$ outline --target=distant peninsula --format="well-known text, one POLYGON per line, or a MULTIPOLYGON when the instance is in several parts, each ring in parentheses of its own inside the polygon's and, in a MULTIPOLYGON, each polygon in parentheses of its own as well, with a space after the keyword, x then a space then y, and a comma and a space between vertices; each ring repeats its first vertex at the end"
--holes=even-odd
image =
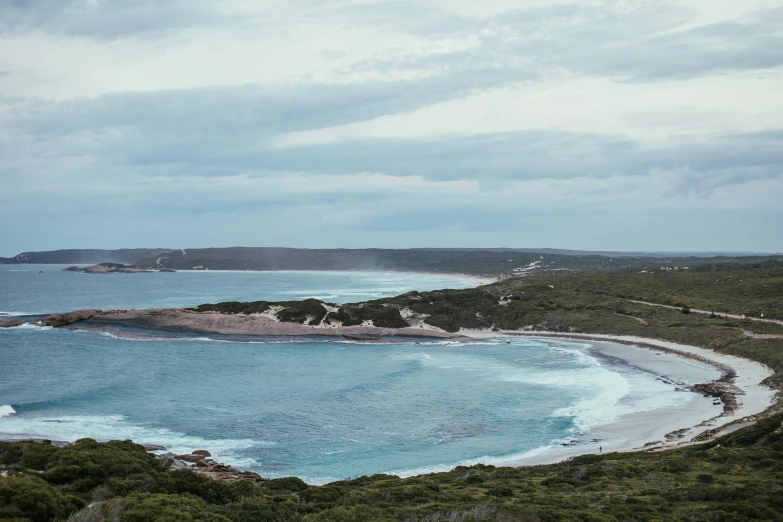
POLYGON ((403 249, 311 249, 260 247, 231 247, 227 248, 180 249, 64 250, 41 252, 26 252, 10 258, 0 258, 0 264, 67 264, 74 265, 116 263, 127 265, 131 268, 151 270, 167 269, 182 270, 255 270, 392 271, 446 273, 498 276, 526 275, 532 272, 566 270, 608 270, 639 269, 694 265, 709 259, 722 262, 744 262, 750 259, 760 260, 779 258, 780 256, 750 256, 742 254, 701 253, 697 254, 673 254, 571 251, 548 249, 475 249, 425 248, 403 249))

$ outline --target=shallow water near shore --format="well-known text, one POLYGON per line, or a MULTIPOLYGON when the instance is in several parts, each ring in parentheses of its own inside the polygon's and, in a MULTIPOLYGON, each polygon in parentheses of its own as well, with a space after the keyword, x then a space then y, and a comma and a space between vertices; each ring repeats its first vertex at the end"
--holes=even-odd
MULTIPOLYGON (((129 340, 98 333, 32 327, 0 328, 0 438, 35 437, 72 440, 86 436, 100 440, 125 439, 165 445, 174 453, 206 448, 222 461, 272 477, 295 475, 315 484, 365 474, 388 472, 404 475, 450 469, 459 463, 506 463, 573 444, 587 452, 621 443, 622 434, 601 429, 626 416, 676 412, 694 405, 700 396, 676 388, 717 377, 717 371, 691 362, 694 367, 676 374, 677 383, 657 376, 664 371, 636 368, 586 342, 535 339, 487 340, 472 343, 442 342, 360 343, 341 341, 232 342, 201 338, 129 340)), ((0 296, 0 308, 39 312, 41 302, 58 306, 87 297, 88 290, 41 282, 29 303, 0 296)), ((335 280, 315 274, 277 273, 285 292, 305 298, 312 289, 330 286, 335 280)), ((228 291, 194 273, 190 290, 197 300, 222 300, 228 291)), ((131 298, 161 302, 170 291, 186 302, 175 279, 164 280, 153 292, 131 298)), ((89 287, 94 279, 147 277, 155 274, 67 275, 89 287)), ((235 289, 247 284, 246 273, 222 274, 222 285, 235 289)), ((377 291, 386 275, 353 275, 354 282, 365 280, 377 291)), ((129 297, 97 292, 95 297, 116 303, 129 297)), ((418 284, 397 273, 396 289, 418 284)), ((272 291, 258 298, 275 298, 272 291)))

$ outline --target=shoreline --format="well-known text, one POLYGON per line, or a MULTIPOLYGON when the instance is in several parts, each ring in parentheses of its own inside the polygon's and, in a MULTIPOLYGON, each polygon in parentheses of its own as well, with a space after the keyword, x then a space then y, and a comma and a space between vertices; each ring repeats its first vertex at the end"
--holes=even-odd
MULTIPOLYGON (((649 450, 662 451, 704 442, 720 436, 736 429, 735 425, 742 427, 755 423, 757 417, 776 404, 777 391, 760 384, 775 372, 761 363, 746 358, 723 354, 707 349, 657 339, 606 334, 583 334, 552 332, 531 332, 510 331, 488 332, 462 330, 459 332, 476 339, 524 337, 543 340, 579 340, 618 346, 628 346, 652 354, 659 353, 694 361, 711 366, 723 374, 720 380, 724 397, 732 397, 734 404, 724 401, 722 411, 708 414, 709 404, 698 405, 698 395, 686 408, 663 408, 657 411, 625 415, 613 423, 596 428, 590 434, 616 433, 626 438, 624 443, 604 447, 604 451, 625 452, 649 450)), ((560 449, 548 446, 549 451, 539 449, 516 457, 497 459, 499 465, 519 466, 556 463, 583 454, 598 453, 598 443, 595 448, 585 452, 586 446, 560 449)), ((623 360, 626 364, 648 371, 652 368, 644 368, 644 357, 629 350, 612 350, 609 356, 623 360)), ((601 353, 605 348, 599 344, 592 347, 601 353)), ((711 404, 713 397, 704 400, 711 404)), ((658 370, 652 372, 661 376, 658 370)), ((694 394, 701 392, 691 389, 694 394)))
MULTIPOLYGON (((649 338, 595 334, 565 334, 557 332, 483 331, 460 331, 455 335, 416 327, 416 333, 427 335, 414 339, 397 339, 403 341, 419 340, 467 342, 484 339, 507 339, 525 337, 546 341, 563 340, 589 341, 591 346, 582 348, 594 357, 616 359, 629 366, 654 374, 670 384, 686 387, 693 397, 687 404, 667 407, 622 415, 610 423, 591 428, 566 445, 559 441, 520 454, 473 459, 420 469, 387 471, 404 477, 444 470, 453 466, 480 463, 502 466, 525 466, 556 463, 580 455, 599 453, 598 447, 603 445, 603 452, 660 451, 677 448, 705 441, 692 439, 709 430, 714 430, 716 436, 723 434, 738 422, 744 423, 740 427, 754 423, 757 415, 765 411, 774 404, 775 392, 759 383, 774 373, 765 366, 749 359, 725 355, 706 349, 649 338), (712 371, 712 377, 729 376, 729 385, 734 388, 731 392, 738 401, 732 409, 714 405, 712 397, 706 398, 688 386, 703 378, 706 371, 712 371), (692 361, 683 366, 682 361, 692 361)), ((313 336, 300 336, 284 335, 276 339, 265 339, 269 343, 283 339, 295 341, 314 341, 313 336)), ((75 328, 80 330, 109 332, 102 328, 75 328)), ((247 340, 235 339, 239 342, 253 342, 247 340)))

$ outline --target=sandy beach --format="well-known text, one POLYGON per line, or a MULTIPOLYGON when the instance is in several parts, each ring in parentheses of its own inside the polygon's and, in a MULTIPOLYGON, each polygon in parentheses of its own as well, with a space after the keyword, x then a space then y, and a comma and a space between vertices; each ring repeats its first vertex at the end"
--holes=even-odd
POLYGON ((763 364, 743 358, 718 353, 711 350, 653 339, 630 336, 579 334, 564 334, 556 332, 526 332, 510 331, 492 332, 463 330, 459 333, 478 339, 526 337, 541 339, 586 340, 591 345, 590 350, 598 354, 623 360, 628 365, 653 373, 676 383, 691 384, 713 380, 717 376, 731 371, 734 375, 730 382, 737 406, 732 409, 713 404, 713 399, 693 392, 691 401, 684 407, 664 408, 620 417, 616 422, 602 426, 584 434, 571 446, 553 445, 515 456, 497 460, 492 464, 515 466, 553 463, 578 455, 611 451, 633 451, 645 449, 668 449, 691 444, 693 438, 709 430, 713 430, 713 437, 727 433, 740 426, 753 423, 756 415, 762 413, 774 403, 776 392, 760 383, 775 373, 763 364))

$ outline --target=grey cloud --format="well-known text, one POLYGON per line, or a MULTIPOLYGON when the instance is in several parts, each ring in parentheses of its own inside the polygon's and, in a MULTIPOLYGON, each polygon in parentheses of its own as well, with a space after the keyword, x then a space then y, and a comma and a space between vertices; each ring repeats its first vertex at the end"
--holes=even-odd
POLYGON ((0 31, 7 33, 11 32, 44 31, 109 40, 136 35, 150 36, 172 30, 241 22, 241 18, 227 15, 214 8, 215 4, 199 0, 171 0, 164 2, 153 0, 103 0, 99 2, 90 2, 86 0, 11 0, 0 5, 0 31))
POLYGON ((311 145, 266 151, 262 154, 235 158, 248 168, 258 164, 269 170, 288 170, 320 173, 379 172, 395 175, 419 175, 434 180, 504 178, 518 180, 549 178, 599 177, 653 174, 686 168, 697 176, 712 176, 714 186, 779 176, 783 173, 783 131, 701 138, 681 138, 650 147, 622 137, 535 130, 495 134, 424 139, 392 139, 330 144, 311 145))
POLYGON ((32 101, 13 104, 4 126, 21 127, 28 133, 43 136, 53 136, 110 127, 115 128, 134 127, 144 131, 155 130, 162 133, 209 133, 254 131, 269 136, 302 130, 309 130, 361 121, 384 115, 410 111, 432 104, 511 82, 513 78, 500 73, 481 76, 458 74, 406 81, 382 81, 352 84, 315 84, 279 87, 246 86, 109 94, 93 99, 80 99, 62 102, 32 101))
POLYGON ((448 228, 465 231, 506 231, 513 228, 520 215, 525 210, 508 211, 502 212, 489 210, 483 206, 470 207, 463 205, 450 207, 434 206, 428 209, 416 208, 397 209, 386 211, 371 215, 367 219, 356 223, 354 227, 365 230, 381 232, 396 231, 428 231, 448 228))
POLYGON ((348 174, 375 172, 399 176, 418 175, 431 180, 477 179, 519 180, 653 174, 671 172, 690 172, 672 193, 704 192, 726 184, 779 176, 783 170, 783 131, 695 138, 673 138, 659 145, 644 145, 626 137, 537 130, 490 134, 409 139, 379 139, 275 148, 271 139, 281 133, 323 128, 410 110, 481 87, 480 81, 444 81, 436 79, 366 85, 313 86, 284 90, 269 90, 258 87, 219 88, 184 91, 118 94, 71 102, 35 102, 8 109, 0 130, 12 139, 0 141, 0 172, 18 176, 47 167, 40 162, 89 159, 83 170, 124 174, 129 180, 152 176, 213 177, 250 173, 261 177, 270 172, 300 172, 316 174, 348 174), (711 175, 712 181, 697 181, 711 175))
MULTIPOLYGON (((669 30, 691 22, 688 13, 669 4, 658 4, 647 9, 618 11, 607 5, 592 7, 573 5, 558 5, 509 11, 488 19, 460 19, 443 12, 440 31, 459 37, 475 37, 479 42, 478 46, 451 52, 439 52, 423 55, 407 55, 351 65, 351 70, 378 69, 411 70, 432 72, 479 71, 499 68, 518 75, 520 80, 541 76, 554 69, 566 69, 596 76, 612 77, 617 80, 635 82, 690 78, 715 72, 774 68, 783 64, 783 34, 778 30, 783 22, 783 9, 761 11, 745 20, 723 21, 679 31, 669 30)), ((414 23, 412 31, 419 32, 414 23)))
POLYGON ((783 64, 783 34, 778 30, 783 22, 783 9, 760 13, 754 21, 721 22, 671 34, 656 35, 643 39, 634 39, 628 45, 601 49, 596 52, 588 52, 577 56, 584 72, 609 74, 635 81, 688 78, 711 72, 773 68, 783 64))
POLYGON ((428 36, 447 33, 452 33, 457 30, 469 30, 481 26, 473 20, 423 3, 405 0, 399 1, 393 1, 347 5, 339 5, 334 7, 324 6, 325 10, 328 16, 343 25, 354 25, 358 23, 383 29, 401 30, 407 32, 428 36))
POLYGON ((33 158, 39 159, 60 156, 93 156, 108 164, 160 165, 181 164, 215 175, 235 167, 264 168, 256 159, 267 157, 266 141, 282 133, 315 129, 361 121, 388 114, 410 111, 440 101, 461 96, 509 81, 501 75, 488 75, 479 77, 456 75, 409 81, 338 85, 312 85, 273 89, 257 86, 228 87, 186 90, 112 94, 93 99, 82 99, 62 102, 6 100, 6 108, 0 128, 14 139, 0 141, 0 171, 6 171, 33 158))

